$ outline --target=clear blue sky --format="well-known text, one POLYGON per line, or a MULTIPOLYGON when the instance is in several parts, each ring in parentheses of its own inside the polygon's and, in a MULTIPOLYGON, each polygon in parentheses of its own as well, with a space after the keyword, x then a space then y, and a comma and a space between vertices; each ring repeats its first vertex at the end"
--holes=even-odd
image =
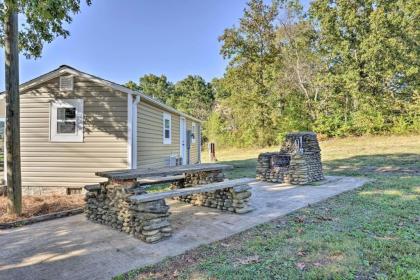
MULTIPOLYGON (((222 76, 227 63, 219 54, 220 44, 217 37, 222 34, 224 29, 238 24, 247 0, 133 0, 115 1, 93 0, 92 6, 83 5, 80 13, 74 16, 73 21, 67 28, 71 34, 67 39, 58 38, 50 44, 45 45, 42 57, 36 60, 28 60, 21 56, 20 61, 20 81, 24 82, 47 72, 63 64, 67 64, 86 72, 120 83, 124 83, 130 80, 138 81, 139 77, 147 73, 160 74, 165 74, 170 80, 175 82, 190 74, 197 74, 209 81, 214 77, 222 76)), ((4 49, 0 53, 0 89, 4 91, 4 49)))

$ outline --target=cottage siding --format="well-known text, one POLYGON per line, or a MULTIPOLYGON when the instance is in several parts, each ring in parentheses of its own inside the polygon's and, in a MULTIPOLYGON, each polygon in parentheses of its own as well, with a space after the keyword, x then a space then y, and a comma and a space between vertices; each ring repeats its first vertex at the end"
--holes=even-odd
POLYGON ((86 79, 74 77, 74 90, 70 92, 59 92, 59 78, 53 79, 36 87, 21 93, 21 139, 22 173, 23 186, 40 187, 81 187, 87 184, 103 181, 103 179, 95 176, 93 172, 128 168, 127 157, 127 94, 113 90, 86 79), (49 137, 50 129, 50 102, 56 99, 67 99, 80 98, 84 100, 84 141, 80 143, 51 142, 49 137))
POLYGON ((178 156, 180 151, 179 138, 179 131, 180 119, 179 115, 165 111, 159 108, 155 107, 143 100, 141 100, 138 106, 137 121, 137 165, 139 168, 148 167, 160 167, 167 166, 169 158, 172 154, 178 156), (163 144, 163 113, 165 112, 171 115, 171 144, 163 144))
MULTIPOLYGON (((178 114, 165 111, 150 104, 147 101, 141 100, 138 106, 137 131, 137 166, 140 168, 144 168, 163 167, 168 165, 169 157, 173 155, 179 157, 180 153, 180 117, 178 114), (163 144, 163 113, 170 114, 172 123, 171 130, 172 135, 171 144, 163 144)), ((198 163, 198 140, 196 143, 191 146, 190 154, 191 156, 190 163, 198 163)), ((187 131, 191 129, 192 123, 190 119, 186 118, 187 131)), ((195 122, 198 128, 199 123, 195 122)))

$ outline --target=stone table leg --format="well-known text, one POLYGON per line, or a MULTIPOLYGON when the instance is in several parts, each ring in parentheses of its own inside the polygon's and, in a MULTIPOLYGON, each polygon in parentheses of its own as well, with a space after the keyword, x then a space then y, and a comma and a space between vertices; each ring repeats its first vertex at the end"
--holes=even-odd
POLYGON ((169 219, 169 206, 167 206, 164 199, 154 201, 146 202, 137 202, 131 201, 130 209, 135 212, 134 216, 136 216, 134 220, 135 224, 134 236, 141 239, 146 242, 151 243, 157 242, 172 235, 172 228, 169 219))

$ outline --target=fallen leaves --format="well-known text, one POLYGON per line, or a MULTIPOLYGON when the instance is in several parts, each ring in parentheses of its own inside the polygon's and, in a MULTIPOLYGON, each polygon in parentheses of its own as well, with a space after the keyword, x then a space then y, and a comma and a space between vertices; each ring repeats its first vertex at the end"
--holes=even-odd
POLYGON ((253 264, 261 262, 260 261, 260 257, 258 255, 254 255, 252 256, 248 256, 244 258, 239 258, 236 260, 238 264, 243 265, 253 264))
POLYGON ((0 196, 0 223, 11 222, 16 221, 35 216, 68 210, 83 207, 85 203, 83 195, 46 195, 42 196, 23 196, 23 202, 22 200, 23 208, 23 212, 21 216, 11 215, 6 213, 7 198, 3 196, 0 196))
POLYGON ((306 264, 302 262, 298 262, 296 265, 297 268, 301 270, 304 270, 306 266, 306 264))
POLYGON ((306 252, 304 251, 298 251, 297 254, 300 258, 301 257, 306 256, 306 252))
POLYGON ((294 219, 295 222, 300 223, 304 223, 305 222, 305 218, 307 217, 304 216, 296 216, 294 219))
POLYGON ((332 221, 333 219, 332 217, 328 216, 318 215, 317 217, 316 215, 316 219, 323 221, 332 221))

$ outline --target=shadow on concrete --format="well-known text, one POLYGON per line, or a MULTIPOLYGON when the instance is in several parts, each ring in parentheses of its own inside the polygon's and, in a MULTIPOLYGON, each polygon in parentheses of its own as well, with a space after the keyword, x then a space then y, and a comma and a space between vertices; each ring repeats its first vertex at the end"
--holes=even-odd
POLYGON ((210 208, 194 206, 177 201, 168 200, 172 213, 171 220, 174 230, 173 237, 155 244, 147 244, 128 235, 116 231, 105 226, 88 222, 82 214, 66 218, 44 222, 20 228, 0 231, 0 279, 106 279, 129 270, 158 262, 169 256, 175 256, 200 245, 223 239, 232 235, 287 214, 293 211, 328 198, 337 194, 357 188, 364 184, 366 180, 348 177, 328 177, 324 185, 290 186, 260 182, 253 184, 251 205, 256 209, 244 215, 232 214, 210 208))

